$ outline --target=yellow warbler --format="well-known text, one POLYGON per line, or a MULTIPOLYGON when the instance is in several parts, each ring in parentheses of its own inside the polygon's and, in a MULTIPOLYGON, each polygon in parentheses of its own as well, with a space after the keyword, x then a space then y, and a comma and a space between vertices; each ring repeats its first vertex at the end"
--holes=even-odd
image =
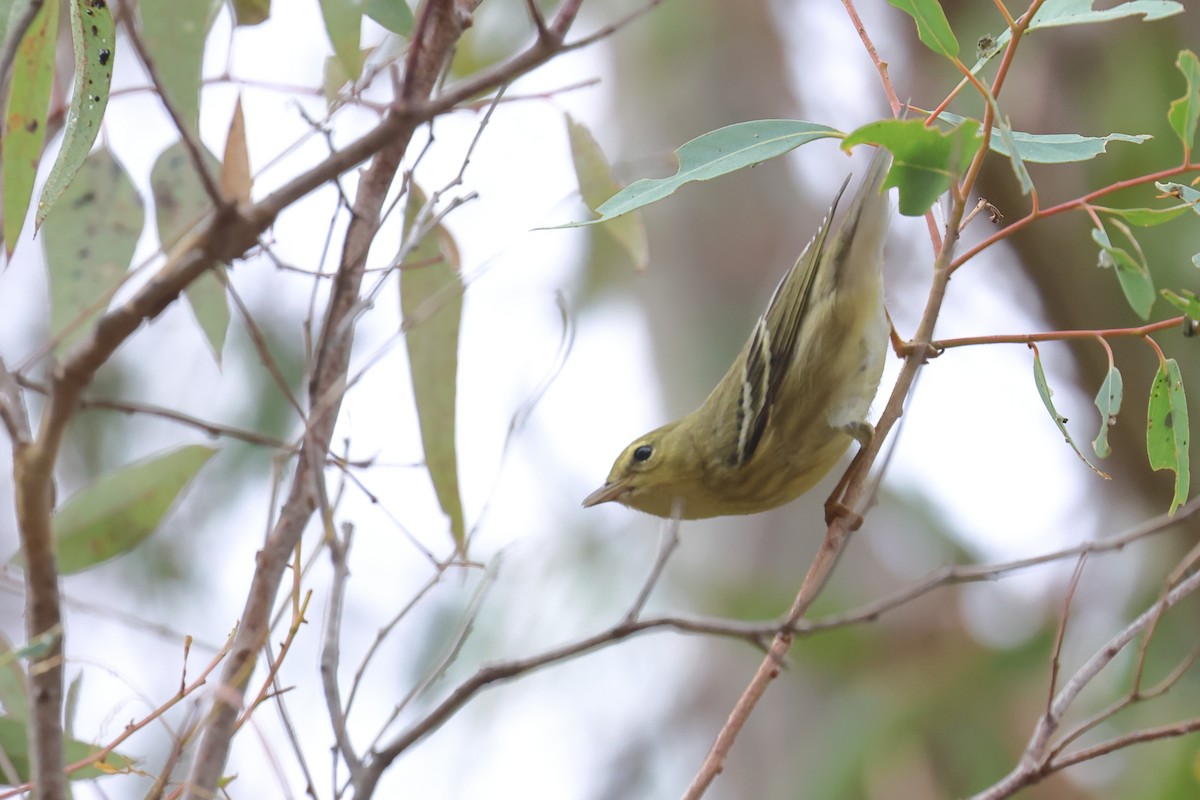
POLYGON ((837 226, 831 224, 847 178, 815 236, 777 286, 767 307, 732 366, 701 406, 685 416, 633 440, 617 458, 604 485, 583 500, 585 507, 613 501, 656 516, 690 519, 764 511, 790 501, 817 483, 845 452, 852 438, 866 443, 874 431, 864 417, 877 390, 888 345, 889 323, 883 307, 882 262, 890 209, 883 183, 891 161, 888 151, 878 148, 860 188, 837 226))

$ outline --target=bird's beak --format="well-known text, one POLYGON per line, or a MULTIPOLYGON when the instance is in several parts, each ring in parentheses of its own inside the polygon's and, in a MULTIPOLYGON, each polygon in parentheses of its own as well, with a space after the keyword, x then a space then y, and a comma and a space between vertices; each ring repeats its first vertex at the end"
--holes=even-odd
POLYGON ((607 502, 620 501, 621 498, 629 489, 626 481, 617 480, 619 481, 607 482, 602 486, 587 496, 582 502, 583 507, 590 507, 607 502))

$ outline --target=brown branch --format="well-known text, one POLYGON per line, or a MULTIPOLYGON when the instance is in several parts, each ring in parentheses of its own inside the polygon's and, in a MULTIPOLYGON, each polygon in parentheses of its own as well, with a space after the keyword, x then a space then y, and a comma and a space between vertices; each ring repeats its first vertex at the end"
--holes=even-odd
POLYGON ((166 92, 163 83, 141 36, 141 33, 132 13, 126 17, 126 33, 132 45, 148 75, 157 95, 178 133, 194 170, 200 181, 214 208, 221 210, 231 205, 231 201, 225 198, 206 164, 204 147, 198 140, 196 132, 189 128, 180 112, 166 92))
MULTIPOLYGON (((1056 696, 1049 709, 1039 718, 1025 750, 1013 770, 994 785, 974 796, 974 800, 999 800, 1010 796, 1050 774, 1083 759, 1074 754, 1057 761, 1052 758, 1051 744, 1064 716, 1079 695, 1092 681, 1133 639, 1152 625, 1164 608, 1169 608, 1200 587, 1200 572, 1195 572, 1112 638, 1090 658, 1081 667, 1056 696)), ((1117 748, 1111 743, 1099 746, 1092 758, 1117 748)), ((1131 744, 1140 741, 1135 735, 1114 740, 1131 744)), ((1171 735, 1190 732, 1190 728, 1171 735)), ((1088 753, 1091 748, 1079 752, 1088 753)))

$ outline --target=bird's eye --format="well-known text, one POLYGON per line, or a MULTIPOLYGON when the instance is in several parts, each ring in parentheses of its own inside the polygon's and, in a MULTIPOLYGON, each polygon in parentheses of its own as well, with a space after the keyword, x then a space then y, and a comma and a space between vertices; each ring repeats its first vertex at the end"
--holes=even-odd
POLYGON ((653 448, 649 445, 642 445, 635 450, 633 454, 633 458, 635 462, 645 462, 650 458, 653 452, 653 448))

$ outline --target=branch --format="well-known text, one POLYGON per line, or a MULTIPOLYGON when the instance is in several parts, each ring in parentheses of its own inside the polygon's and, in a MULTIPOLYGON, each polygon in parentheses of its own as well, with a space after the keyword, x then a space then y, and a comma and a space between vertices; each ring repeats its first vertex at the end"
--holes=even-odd
MULTIPOLYGON (((1050 757, 1051 741, 1065 714, 1082 691, 1136 636, 1153 624, 1161 612, 1173 606, 1200 586, 1200 572, 1195 572, 1111 639, 1086 662, 1066 684, 1037 723, 1017 766, 1005 777, 988 789, 974 796, 973 800, 998 800, 1005 798, 1055 772, 1085 759, 1080 756, 1094 750, 1091 758, 1146 739, 1136 734, 1119 738, 1107 744, 1083 750, 1057 761, 1050 757)), ((1195 730, 1196 720, 1171 727, 1172 733, 1160 733, 1149 738, 1162 738, 1167 735, 1181 735, 1195 730)))

